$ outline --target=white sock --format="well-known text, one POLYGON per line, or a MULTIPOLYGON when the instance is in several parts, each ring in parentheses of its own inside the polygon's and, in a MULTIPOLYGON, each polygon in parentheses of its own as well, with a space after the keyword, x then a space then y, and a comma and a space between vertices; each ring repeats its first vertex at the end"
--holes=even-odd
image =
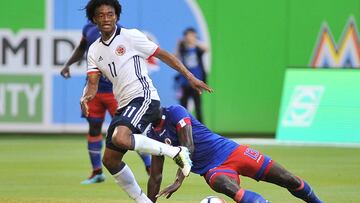
POLYGON ((141 134, 133 134, 135 143, 134 150, 135 150, 141 153, 145 153, 154 155, 159 156, 165 155, 171 158, 174 158, 178 153, 180 149, 178 147, 174 147, 160 142, 153 139, 147 137, 141 134))
POLYGON ((134 176, 130 168, 126 165, 125 165, 123 169, 117 173, 112 176, 115 178, 115 182, 125 191, 126 191, 129 196, 137 202, 151 202, 151 201, 142 191, 140 187, 136 181, 134 176))
POLYGON ((152 203, 152 202, 142 191, 142 194, 134 200, 137 202, 138 203, 152 203))

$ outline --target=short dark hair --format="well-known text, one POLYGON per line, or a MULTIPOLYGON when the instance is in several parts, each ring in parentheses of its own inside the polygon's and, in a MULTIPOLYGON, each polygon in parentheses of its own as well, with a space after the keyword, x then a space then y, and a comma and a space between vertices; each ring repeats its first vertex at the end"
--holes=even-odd
POLYGON ((189 27, 185 29, 183 33, 184 36, 191 32, 192 33, 197 33, 195 28, 191 27, 189 27))
POLYGON ((89 21, 90 21, 93 23, 94 23, 93 19, 95 16, 95 14, 96 8, 100 7, 102 5, 107 5, 113 7, 117 16, 118 20, 122 11, 122 8, 118 0, 90 0, 85 7, 86 11, 86 15, 89 21))

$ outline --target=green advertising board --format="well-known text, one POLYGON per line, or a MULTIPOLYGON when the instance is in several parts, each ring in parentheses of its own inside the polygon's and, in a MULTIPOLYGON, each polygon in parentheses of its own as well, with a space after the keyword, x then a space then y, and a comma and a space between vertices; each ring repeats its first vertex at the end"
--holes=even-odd
POLYGON ((288 69, 286 75, 277 130, 277 140, 321 142, 326 142, 347 143, 351 142, 360 143, 360 126, 358 123, 360 119, 360 97, 359 93, 360 79, 360 71, 356 70, 346 69, 288 69))
POLYGON ((2 19, 0 22, 0 28, 10 28, 12 31, 17 32, 22 29, 37 29, 45 27, 46 18, 45 17, 45 9, 46 5, 45 0, 37 0, 33 1, 23 0, 13 0, 11 1, 1 1, 0 6, 0 19, 2 19), (12 20, 5 20, 10 19, 12 20))
POLYGON ((43 116, 43 94, 44 88, 42 75, 24 75, 6 74, 2 74, 0 77, 0 122, 4 123, 9 122, 36 123, 42 122, 43 116))

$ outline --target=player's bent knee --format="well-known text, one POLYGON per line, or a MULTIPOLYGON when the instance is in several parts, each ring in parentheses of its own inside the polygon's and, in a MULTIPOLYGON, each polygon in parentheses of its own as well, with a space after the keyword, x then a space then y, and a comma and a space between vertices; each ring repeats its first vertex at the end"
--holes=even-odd
POLYGON ((117 133, 112 136, 112 143, 118 147, 124 149, 130 149, 131 145, 130 137, 129 135, 125 135, 117 133))
POLYGON ((208 183, 211 188, 215 191, 218 192, 222 192, 222 190, 221 179, 217 177, 213 178, 208 182, 208 183))
POLYGON ((112 143, 118 147, 123 149, 127 149, 127 150, 131 148, 131 140, 130 136, 132 132, 126 127, 125 128, 122 126, 118 126, 115 130, 112 136, 112 143))
POLYGON ((215 177, 210 181, 208 183, 213 190, 217 192, 222 193, 226 195, 231 198, 233 197, 240 188, 237 182, 234 178, 224 175, 220 175, 215 177))

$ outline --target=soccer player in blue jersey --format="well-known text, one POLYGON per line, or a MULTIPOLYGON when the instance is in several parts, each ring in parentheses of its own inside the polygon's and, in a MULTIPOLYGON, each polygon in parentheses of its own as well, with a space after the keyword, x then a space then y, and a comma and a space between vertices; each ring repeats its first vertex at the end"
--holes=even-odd
MULTIPOLYGON (((89 178, 81 182, 83 184, 87 184, 103 182, 105 178, 102 171, 101 154, 103 146, 103 137, 101 131, 107 110, 113 118, 116 111, 118 104, 113 94, 112 83, 103 76, 99 80, 99 86, 95 98, 88 103, 89 107, 89 114, 86 118, 89 124, 89 128, 87 138, 87 146, 91 164, 92 166, 92 172, 89 178)), ((82 37, 79 43, 68 60, 64 65, 61 71, 61 75, 65 78, 70 78, 70 66, 75 63, 81 60, 88 49, 93 42, 100 37, 100 32, 97 26, 89 21, 82 29, 82 37)), ((151 156, 147 154, 140 154, 145 166, 147 173, 149 174, 151 160, 151 156)))
MULTIPOLYGON (((162 108, 158 120, 152 128, 147 133, 148 137, 173 146, 185 146, 190 150, 193 166, 191 171, 204 177, 208 185, 217 192, 225 194, 236 202, 243 203, 262 203, 269 202, 259 194, 239 187, 240 182, 239 175, 250 177, 258 181, 264 181, 276 184, 289 190, 291 194, 307 202, 316 203, 322 202, 315 194, 308 183, 288 171, 269 157, 245 145, 240 145, 228 139, 214 133, 196 119, 182 106, 178 105, 166 108, 162 108)), ((164 160, 164 156, 152 156, 151 173, 148 184, 148 196, 154 203, 158 197, 163 195, 169 198, 182 184, 184 177, 178 170, 175 182, 163 190, 159 193, 161 183, 164 160)))

